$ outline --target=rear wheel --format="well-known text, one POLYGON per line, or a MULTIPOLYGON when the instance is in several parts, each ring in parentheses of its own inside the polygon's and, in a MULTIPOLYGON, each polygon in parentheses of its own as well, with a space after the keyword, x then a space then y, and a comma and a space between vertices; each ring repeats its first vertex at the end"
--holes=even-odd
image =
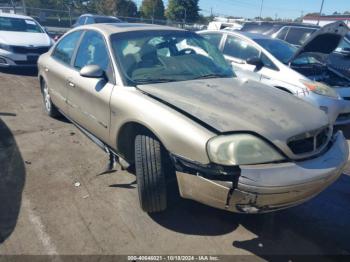
POLYGON ((158 212, 165 210, 167 206, 167 192, 166 173, 171 173, 173 169, 169 162, 168 156, 165 149, 155 137, 151 135, 137 135, 135 141, 135 164, 138 188, 139 199, 141 207, 144 211, 149 213, 158 212))
POLYGON ((58 110, 54 104, 52 103, 48 87, 45 81, 43 80, 41 84, 41 88, 43 97, 44 106, 46 113, 51 117, 57 118, 60 114, 58 110))

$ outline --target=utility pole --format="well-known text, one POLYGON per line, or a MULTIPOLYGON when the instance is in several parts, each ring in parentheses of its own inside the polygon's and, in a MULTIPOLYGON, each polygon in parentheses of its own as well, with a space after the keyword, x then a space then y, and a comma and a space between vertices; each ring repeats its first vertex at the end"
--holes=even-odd
POLYGON ((323 8, 324 2, 324 0, 322 0, 321 6, 318 19, 317 24, 318 26, 319 24, 321 15, 322 15, 323 8))
POLYGON ((22 4, 23 10, 24 15, 27 15, 26 4, 25 0, 22 0, 22 4))
POLYGON ((16 7, 14 1, 15 0, 11 0, 11 4, 13 8, 14 12, 15 15, 16 13, 16 7))
POLYGON ((261 0, 261 5, 259 18, 260 18, 261 21, 262 19, 262 13, 264 0, 261 0))

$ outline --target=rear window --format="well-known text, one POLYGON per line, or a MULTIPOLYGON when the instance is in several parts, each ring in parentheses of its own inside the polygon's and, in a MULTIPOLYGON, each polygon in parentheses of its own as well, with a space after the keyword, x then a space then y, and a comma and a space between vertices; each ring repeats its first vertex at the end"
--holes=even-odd
POLYGON ((0 31, 9 31, 20 32, 39 33, 43 33, 43 31, 41 27, 37 24, 37 22, 31 19, 14 18, 10 17, 0 17, 0 31))

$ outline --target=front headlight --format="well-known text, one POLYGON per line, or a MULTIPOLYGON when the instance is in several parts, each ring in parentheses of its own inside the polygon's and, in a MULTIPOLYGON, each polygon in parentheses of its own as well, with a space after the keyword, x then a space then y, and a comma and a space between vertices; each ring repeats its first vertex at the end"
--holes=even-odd
POLYGON ((336 91, 332 89, 332 88, 324 84, 319 82, 313 81, 300 80, 300 81, 308 90, 317 94, 334 98, 339 98, 339 96, 336 91))
POLYGON ((213 162, 217 164, 228 165, 238 165, 259 164, 283 160, 285 158, 267 143, 263 140, 253 135, 249 134, 234 134, 232 135, 223 135, 215 137, 209 140, 207 144, 207 148, 209 159, 213 162))
POLYGON ((11 47, 8 45, 0 43, 0 49, 6 50, 7 51, 11 51, 11 47))

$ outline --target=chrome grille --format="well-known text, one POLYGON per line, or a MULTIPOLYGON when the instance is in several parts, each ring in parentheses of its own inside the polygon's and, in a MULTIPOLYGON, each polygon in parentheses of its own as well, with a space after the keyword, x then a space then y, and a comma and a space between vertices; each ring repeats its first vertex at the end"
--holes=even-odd
POLYGON ((332 128, 328 127, 324 127, 319 129, 309 132, 295 136, 289 139, 287 144, 292 152, 297 155, 315 153, 324 148, 330 139, 332 132, 332 128))

